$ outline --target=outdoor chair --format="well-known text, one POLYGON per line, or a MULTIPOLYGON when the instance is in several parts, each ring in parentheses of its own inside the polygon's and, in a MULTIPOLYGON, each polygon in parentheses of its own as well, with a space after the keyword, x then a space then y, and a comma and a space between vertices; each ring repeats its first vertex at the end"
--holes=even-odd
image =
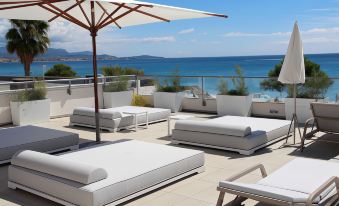
POLYGON ((303 158, 298 158, 291 161, 270 175, 267 175, 265 168, 262 164, 257 165, 246 170, 232 177, 225 181, 221 181, 216 189, 220 192, 217 204, 217 206, 222 206, 223 204, 225 193, 236 195, 235 199, 227 204, 227 206, 240 206, 245 200, 250 199, 270 205, 285 206, 313 206, 324 205, 328 206, 332 205, 335 206, 339 204, 338 200, 339 188, 339 163, 303 158), (256 170, 260 170, 263 178, 257 182, 253 184, 242 183, 234 181, 256 170))
POLYGON ((305 140, 311 140, 328 142, 335 143, 339 143, 339 141, 335 141, 322 138, 311 138, 318 132, 323 132, 333 134, 338 134, 339 136, 339 104, 315 102, 311 103, 311 108, 313 115, 313 117, 307 120, 304 127, 304 131, 303 136, 301 139, 301 151, 303 151, 305 146, 305 140), (313 124, 310 132, 307 132, 307 128, 312 124, 313 124))

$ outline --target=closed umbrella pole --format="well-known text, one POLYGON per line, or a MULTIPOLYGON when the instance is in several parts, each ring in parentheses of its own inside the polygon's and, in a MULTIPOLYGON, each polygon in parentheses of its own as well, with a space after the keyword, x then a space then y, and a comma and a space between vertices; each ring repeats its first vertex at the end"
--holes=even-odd
POLYGON ((160 22, 169 22, 174 20, 213 17, 218 17, 227 18, 226 15, 182 8, 150 3, 131 0, 18 0, 14 1, 0 0, 0 18, 12 19, 35 20, 42 20, 50 22, 57 20, 69 21, 89 31, 92 39, 93 61, 93 76, 95 111, 96 137, 97 142, 101 142, 100 133, 100 124, 99 109, 98 90, 97 67, 97 60, 96 37, 98 32, 103 28, 111 25, 120 29, 125 27, 160 22))

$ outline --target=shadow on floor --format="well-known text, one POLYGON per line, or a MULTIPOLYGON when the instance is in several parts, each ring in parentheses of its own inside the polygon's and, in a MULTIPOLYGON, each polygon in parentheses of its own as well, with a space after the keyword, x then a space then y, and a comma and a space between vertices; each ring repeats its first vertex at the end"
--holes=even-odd
POLYGON ((326 160, 335 159, 339 160, 337 157, 339 154, 339 135, 330 134, 326 134, 321 136, 321 139, 324 140, 334 141, 338 143, 335 143, 327 142, 310 140, 306 141, 306 143, 304 151, 302 152, 298 149, 289 154, 289 155, 301 157, 312 158, 326 160))

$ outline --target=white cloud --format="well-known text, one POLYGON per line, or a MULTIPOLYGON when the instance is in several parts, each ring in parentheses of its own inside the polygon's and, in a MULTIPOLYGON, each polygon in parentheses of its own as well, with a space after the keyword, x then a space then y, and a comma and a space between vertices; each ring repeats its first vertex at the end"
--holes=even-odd
MULTIPOLYGON (((235 32, 231 32, 221 35, 224 37, 289 37, 291 34, 291 32, 283 32, 263 33, 253 33, 235 32)), ((303 31, 301 31, 301 34, 306 36, 307 35, 320 35, 339 34, 339 27, 334 27, 330 28, 315 28, 303 31)))
POLYGON ((194 28, 190 28, 188 29, 182 30, 177 33, 179 34, 187 34, 192 33, 196 30, 194 28))
POLYGON ((115 38, 104 40, 104 42, 109 43, 145 43, 153 43, 170 42, 175 42, 176 40, 174 36, 161 36, 159 37, 152 37, 134 38, 115 38))
POLYGON ((229 33, 224 34, 221 36, 226 37, 259 37, 276 36, 287 36, 291 34, 290 32, 283 32, 267 33, 252 33, 236 32, 231 32, 229 33))

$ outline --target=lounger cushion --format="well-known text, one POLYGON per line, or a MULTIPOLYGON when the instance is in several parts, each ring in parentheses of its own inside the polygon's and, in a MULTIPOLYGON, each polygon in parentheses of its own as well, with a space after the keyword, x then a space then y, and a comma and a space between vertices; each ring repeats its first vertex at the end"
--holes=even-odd
MULTIPOLYGON (((115 119, 123 117, 121 112, 108 109, 101 109, 99 110, 100 116, 100 118, 109 119, 115 119)), ((84 116, 94 117, 95 115, 95 110, 94 108, 84 107, 78 107, 73 110, 73 115, 77 115, 84 116)))
POLYGON ((17 166, 41 172, 47 174, 81 183, 86 185, 92 183, 102 180, 107 178, 107 173, 104 169, 87 164, 79 162, 63 159, 57 156, 36 152, 28 150, 24 150, 14 155, 11 161, 11 164, 17 166))
POLYGON ((200 168, 204 165, 204 152, 193 150, 132 140, 120 140, 122 141, 112 142, 95 146, 90 148, 85 148, 76 152, 72 152, 60 155, 60 158, 67 160, 79 162, 106 169, 108 174, 108 178, 86 185, 79 185, 51 175, 46 175, 35 170, 31 170, 13 165, 9 166, 8 180, 45 193, 76 205, 87 206, 101 206, 116 201, 150 187, 193 170, 200 168))
POLYGON ((45 128, 29 125, 25 126, 22 126, 3 129, 0 130, 0 161, 9 162, 13 155, 17 152, 21 150, 30 150, 42 152, 50 152, 58 150, 66 149, 71 147, 76 148, 79 143, 79 135, 75 133, 67 132, 53 129, 45 128))
POLYGON ((297 203, 304 202, 307 200, 308 196, 307 194, 300 192, 272 187, 256 184, 248 184, 236 182, 230 182, 224 181, 219 183, 219 186, 222 187, 237 191, 263 196, 281 200, 289 202, 293 202, 297 203))
POLYGON ((185 124, 186 120, 177 121, 172 134, 172 140, 183 142, 189 144, 196 144, 203 145, 207 147, 213 147, 224 148, 227 150, 237 151, 242 150, 241 152, 252 150, 259 147, 264 146, 268 143, 286 135, 289 129, 290 121, 286 120, 259 118, 250 117, 230 116, 224 116, 218 118, 202 121, 189 120, 188 125, 185 124), (248 127, 251 129, 251 133, 242 138, 233 135, 223 134, 219 134, 214 131, 209 129, 209 127, 214 128, 214 125, 233 125, 243 129, 248 127), (194 124, 194 128, 190 126, 194 124))
MULTIPOLYGON (((326 161, 314 160, 312 159, 298 158, 291 161, 267 177, 254 184, 249 184, 223 181, 219 183, 219 186, 230 189, 258 195, 272 198, 295 203, 305 203, 312 192, 313 192, 333 176, 338 176, 339 164, 326 161)), ((326 198, 330 192, 335 188, 334 184, 333 186, 324 191, 319 197, 315 199, 314 203, 317 203, 326 198)))
MULTIPOLYGON (((111 130, 115 130, 129 127, 134 125, 135 123, 134 115, 124 113, 127 112, 138 113, 147 111, 148 115, 148 121, 149 123, 161 121, 166 120, 171 113, 170 109, 151 108, 147 107, 129 106, 122 106, 118 107, 106 109, 101 109, 100 111, 101 115, 100 116, 101 120, 100 124, 102 129, 111 130)), ((82 107, 74 109, 73 113, 70 117, 70 125, 77 125, 91 127, 95 127, 94 110, 93 108, 87 108, 82 107)), ((146 114, 138 114, 138 124, 146 124, 146 114)))
POLYGON ((250 127, 245 125, 233 124, 230 122, 209 122, 207 121, 202 123, 201 121, 189 120, 181 120, 176 123, 175 128, 175 129, 180 130, 203 132, 217 134, 222 134, 234 136, 239 137, 244 137, 251 134, 251 129, 250 127))

